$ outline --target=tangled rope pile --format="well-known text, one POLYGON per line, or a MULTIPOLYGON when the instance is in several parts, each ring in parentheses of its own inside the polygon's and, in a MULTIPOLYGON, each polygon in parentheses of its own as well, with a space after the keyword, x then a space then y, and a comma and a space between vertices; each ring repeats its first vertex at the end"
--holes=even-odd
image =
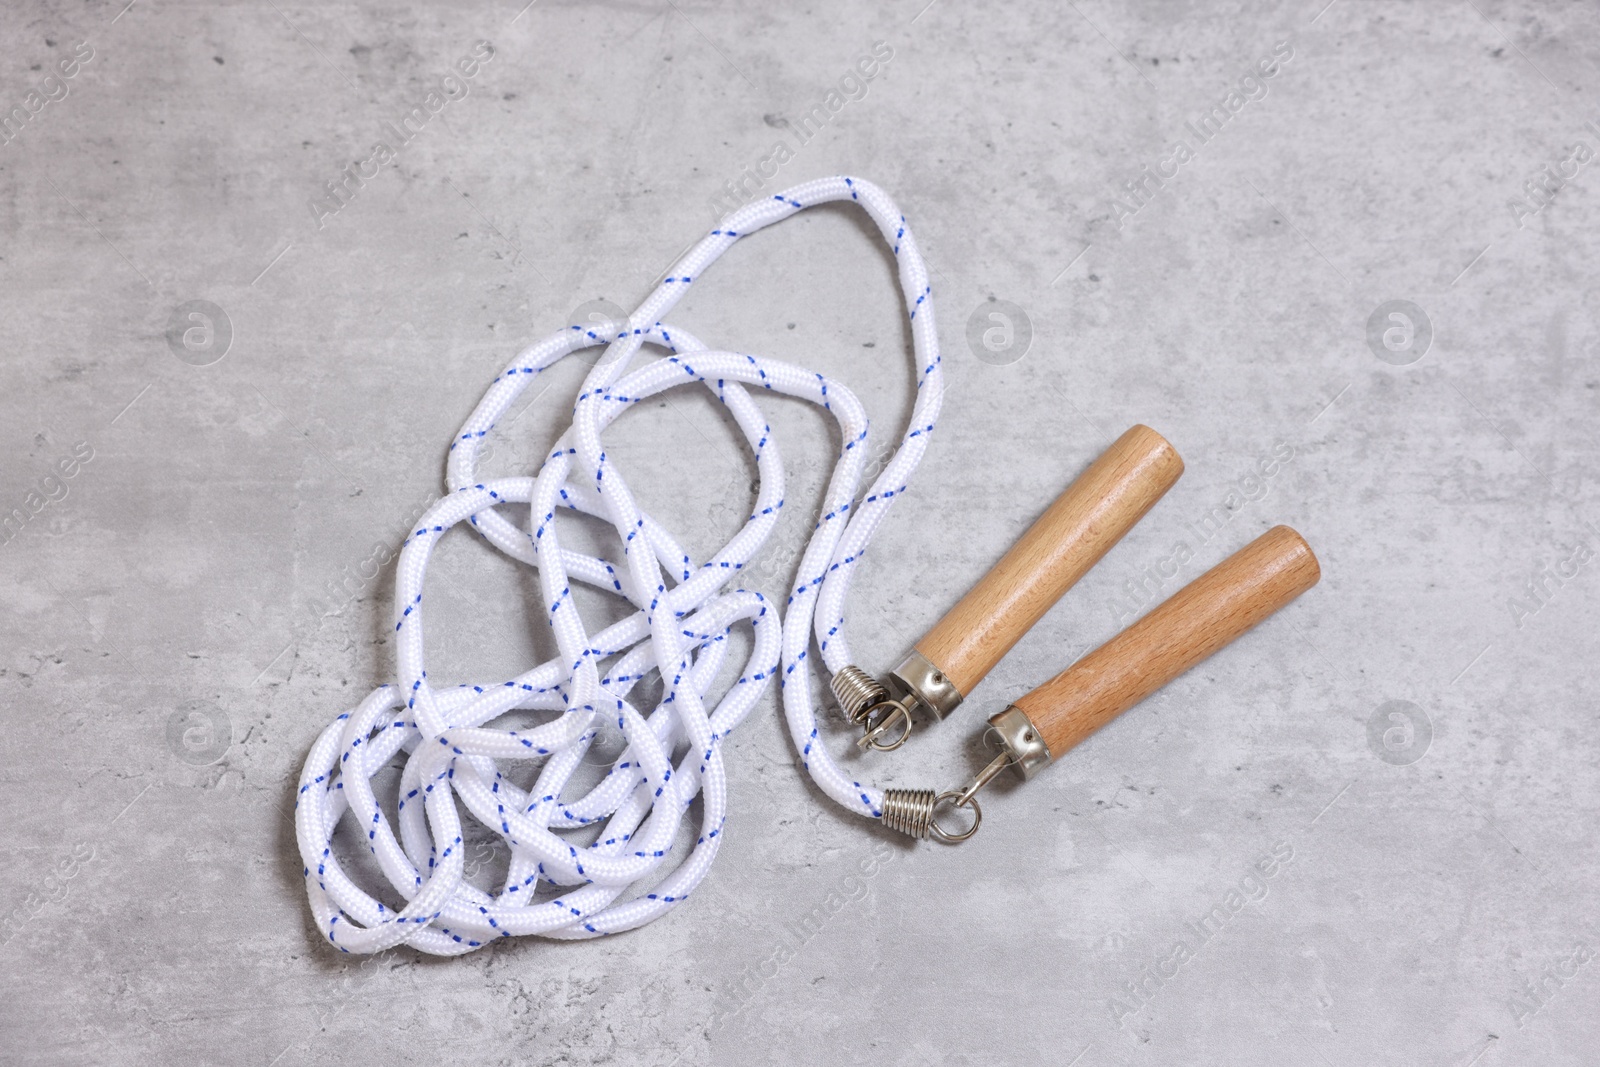
POLYGON ((587 938, 638 927, 668 912, 699 884, 716 856, 726 815, 727 790, 721 745, 779 673, 783 708, 799 760, 824 793, 862 816, 882 818, 884 793, 850 778, 821 744, 813 710, 808 660, 813 626, 823 662, 833 672, 850 663, 843 604, 856 563, 922 457, 941 406, 943 387, 927 272, 903 217, 885 192, 865 181, 838 176, 806 183, 736 211, 685 255, 624 324, 566 329, 526 349, 496 378, 449 448, 446 495, 424 515, 398 555, 396 585, 397 682, 380 687, 324 730, 311 749, 298 785, 296 828, 312 913, 327 941, 347 952, 379 952, 405 942, 426 953, 454 956, 507 936, 587 938), (858 482, 868 452, 869 426, 863 406, 840 382, 792 364, 707 346, 661 319, 705 269, 741 237, 817 204, 847 200, 863 207, 894 250, 913 341, 918 396, 894 456, 858 503, 858 482), (711 559, 697 565, 667 529, 643 512, 605 448, 602 432, 634 403, 692 382, 702 385, 727 407, 755 457, 760 487, 749 520, 711 559), (448 530, 465 520, 505 555, 534 567, 560 656, 508 681, 433 689, 424 666, 423 582, 431 551, 448 530), (832 414, 843 443, 784 612, 758 592, 725 588, 763 547, 784 507, 784 474, 778 448, 751 391, 800 396, 832 414), (570 424, 535 476, 479 481, 473 472, 478 448, 497 420, 540 371, 578 349, 608 345, 581 387, 570 424), (482 891, 465 880, 463 827, 456 802, 510 847, 509 871, 497 895, 482 891), (333 831, 348 816, 403 905, 390 908, 356 884, 334 853, 333 831), (564 508, 614 526, 623 556, 622 564, 563 548, 554 518, 564 508), (580 798, 563 792, 606 719, 614 721, 627 743, 601 782, 580 798), (623 597, 637 611, 591 637, 572 602, 573 580, 623 597), (706 708, 734 626, 749 622, 753 647, 738 680, 706 708), (647 891, 629 889, 660 876, 692 800, 704 794, 699 832, 686 857, 647 891), (374 793, 372 777, 403 749, 406 754, 392 823, 374 793), (655 669, 664 690, 655 709, 643 715, 627 697, 655 669), (496 761, 544 761, 531 791, 512 784, 496 761), (514 711, 559 711, 550 720, 519 729, 490 724, 514 711), (528 505, 526 529, 507 518, 505 505, 528 505), (630 369, 646 343, 668 353, 630 369))

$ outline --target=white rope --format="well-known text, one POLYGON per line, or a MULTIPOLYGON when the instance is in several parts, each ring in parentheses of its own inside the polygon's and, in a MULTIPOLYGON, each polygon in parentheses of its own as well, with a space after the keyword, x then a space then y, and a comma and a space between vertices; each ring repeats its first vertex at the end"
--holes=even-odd
POLYGON ((727 791, 721 744, 780 673, 782 703, 798 758, 824 793, 860 815, 882 817, 883 792, 852 779, 819 742, 808 661, 813 627, 824 664, 833 673, 851 661, 844 633, 844 601, 855 565, 921 458, 941 407, 943 384, 927 273, 904 218, 885 192, 862 180, 836 177, 806 183, 738 210, 689 251, 623 325, 566 329, 526 349, 496 378, 449 448, 446 495, 424 515, 399 554, 396 579, 397 683, 380 687, 323 731, 309 753, 298 789, 295 823, 311 908, 321 933, 344 952, 378 952, 403 943, 441 956, 464 953, 498 937, 584 938, 635 928, 666 913, 700 884, 715 857, 726 817, 727 791), (703 271, 740 238, 818 203, 859 202, 893 248, 912 332, 918 398, 894 456, 858 503, 857 486, 869 449, 869 422, 859 401, 840 382, 790 363, 714 349, 660 320, 703 271), (744 526, 704 564, 697 564, 664 527, 640 510, 623 474, 606 454, 603 431, 632 405, 665 390, 699 382, 726 405, 756 460, 760 491, 744 526), (508 681, 434 689, 424 666, 423 583, 430 554, 444 533, 464 520, 510 558, 534 566, 560 656, 508 681), (780 453, 751 390, 801 397, 826 409, 838 424, 842 447, 784 612, 757 592, 725 588, 763 547, 785 506, 780 453), (577 349, 608 345, 582 385, 570 424, 535 476, 478 481, 473 469, 481 440, 539 372, 577 349), (505 882, 491 895, 466 881, 460 803, 472 818, 507 842, 511 857, 505 882), (614 526, 622 551, 622 564, 563 548, 555 517, 564 508, 614 526), (341 820, 362 837, 393 892, 387 905, 360 887, 335 854, 334 832, 341 820), (601 783, 577 799, 564 796, 566 784, 608 718, 627 742, 601 783), (612 592, 638 610, 591 637, 571 598, 573 580, 612 592), (713 701, 709 696, 735 625, 750 624, 753 646, 738 681, 713 701), (697 794, 705 797, 696 843, 664 879, 684 815, 697 794), (379 806, 371 778, 404 750, 398 793, 388 811, 379 806), (653 669, 661 674, 662 700, 646 715, 627 695, 653 669), (500 769, 509 761, 544 761, 531 791, 517 787, 500 769), (526 529, 513 524, 504 505, 528 505, 526 529), (646 343, 669 354, 655 359, 640 353, 646 343))

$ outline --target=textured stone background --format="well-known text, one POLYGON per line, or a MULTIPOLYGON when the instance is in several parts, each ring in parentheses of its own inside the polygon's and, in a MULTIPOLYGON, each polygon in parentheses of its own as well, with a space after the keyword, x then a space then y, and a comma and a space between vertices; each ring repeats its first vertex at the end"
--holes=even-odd
MULTIPOLYGON (((531 4, 90 3, 7 4, 0 107, 17 106, 80 41, 94 54, 0 151, 1 510, 27 519, 0 544, 0 698, 3 702, 0 1039, 7 1061, 58 1064, 1068 1064, 1590 1064, 1600 1037, 1595 831, 1596 437, 1595 172, 1585 166, 1534 212, 1524 183, 1600 140, 1600 15, 1591 5, 1487 0, 973 4, 531 4), (831 807, 799 777, 771 695, 729 744, 733 813, 722 857, 696 898, 657 925, 595 944, 519 943, 444 963, 400 951, 364 969, 319 941, 307 918, 291 824, 293 779, 317 730, 389 673, 390 566, 340 595, 441 487, 444 446, 499 367, 589 299, 632 306, 713 216, 711 201, 880 39, 894 58, 771 183, 841 172, 870 177, 900 199, 932 266, 951 394, 932 452, 855 584, 854 639, 863 665, 887 668, 1110 438, 1138 420, 1166 433, 1189 463, 1182 482, 973 696, 985 713, 1032 687, 1140 611, 1124 587, 1184 542, 1193 558, 1167 592, 1277 521, 1302 529, 1323 559, 1324 582, 1277 618, 1101 733, 1028 787, 995 793, 981 837, 961 848, 906 847, 831 807), (496 50, 473 84, 341 210, 319 221, 308 205, 482 39, 496 50), (1123 190, 1282 41, 1294 58, 1147 203, 1123 190), (891 858, 775 975, 765 966, 793 918, 817 907, 874 850, 891 858), (1275 849, 1292 858, 1203 946, 1186 930, 1275 849), (995 299, 1022 309, 1032 343, 976 358, 966 328, 995 299), (1414 301, 1429 330, 1372 345, 1368 319, 1388 300, 1414 301), (169 343, 169 323, 187 301, 210 301, 228 330, 169 343), (1254 494, 1209 541, 1187 526, 1243 488, 1254 494), (1242 479, 1274 449, 1291 454, 1262 489, 1242 479), (66 481, 42 481, 76 446, 93 453, 66 481)), ((822 209, 740 244, 673 315, 708 341, 812 364, 846 380, 887 426, 909 405, 907 336, 885 257, 848 211, 822 209)), ((620 423, 615 449, 651 508, 703 554, 733 531, 749 498, 748 469, 720 412, 694 392, 620 423)), ((439 554, 432 674, 450 680, 504 677, 550 650, 523 579, 463 534, 439 554)), ((827 427, 797 402, 769 404, 790 467, 792 506, 759 587, 782 590, 826 472, 827 427)), ((952 784, 966 769, 977 713, 862 766, 880 784, 952 784)), ((574 364, 496 442, 495 470, 523 470, 549 441, 581 375, 574 364)))

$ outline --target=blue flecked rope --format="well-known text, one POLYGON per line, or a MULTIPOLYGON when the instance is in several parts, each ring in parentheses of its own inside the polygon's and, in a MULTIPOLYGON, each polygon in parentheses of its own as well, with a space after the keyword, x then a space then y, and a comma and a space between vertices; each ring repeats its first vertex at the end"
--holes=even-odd
POLYGON ((310 750, 297 790, 296 827, 312 912, 328 941, 345 952, 376 952, 404 943, 435 954, 460 954, 498 938, 526 935, 579 939, 634 928, 663 915, 694 890, 715 858, 726 818, 727 790, 721 744, 778 676, 793 745, 808 774, 832 799, 866 817, 882 817, 883 792, 850 778, 821 743, 810 696, 812 635, 829 672, 850 663, 842 605, 856 564, 920 460, 942 405, 943 384, 927 273, 904 218, 883 190, 858 179, 838 177, 809 182, 738 210, 687 253, 625 323, 570 328, 526 349, 497 377, 450 446, 446 495, 419 520, 400 553, 396 578, 396 677, 326 728, 310 750), (661 319, 709 265, 741 237, 813 205, 844 199, 862 205, 893 249, 909 318, 916 369, 917 400, 894 456, 858 502, 858 485, 868 452, 869 426, 862 404, 841 383, 790 363, 713 349, 661 319), (701 384, 727 406, 756 460, 760 491, 745 525, 707 561, 697 564, 664 527, 642 511, 602 442, 604 429, 635 404, 673 387, 701 384), (511 558, 534 566, 559 655, 508 681, 433 689, 423 664, 423 580, 430 554, 444 533, 464 520, 511 558), (777 446, 751 390, 809 399, 837 420, 842 444, 818 520, 783 610, 755 592, 726 587, 767 542, 784 506, 784 477, 777 446), (534 476, 483 480, 473 473, 479 446, 498 420, 539 372, 577 349, 609 346, 581 386, 570 425, 534 476), (492 895, 466 881, 460 807, 511 847, 508 877, 492 895), (357 885, 334 854, 333 831, 346 814, 391 886, 388 905, 357 885), (599 518, 614 527, 623 554, 620 563, 562 547, 555 517, 563 509, 599 518), (579 798, 566 798, 564 788, 608 718, 628 743, 601 783, 579 798), (591 636, 570 596, 574 580, 626 599, 635 613, 591 636), (738 680, 712 702, 707 696, 727 653, 732 627, 749 623, 753 646, 738 680), (705 800, 695 843, 664 878, 687 809, 698 794, 705 800), (395 804, 386 811, 374 795, 371 776, 405 751, 395 804), (627 696, 652 669, 660 672, 664 696, 646 715, 627 696), (542 761, 534 787, 522 789, 504 776, 498 761, 542 761), (547 721, 520 730, 489 724, 516 709, 558 712, 547 721), (527 505, 525 529, 508 519, 503 505, 527 505), (646 343, 666 355, 640 360, 646 343))

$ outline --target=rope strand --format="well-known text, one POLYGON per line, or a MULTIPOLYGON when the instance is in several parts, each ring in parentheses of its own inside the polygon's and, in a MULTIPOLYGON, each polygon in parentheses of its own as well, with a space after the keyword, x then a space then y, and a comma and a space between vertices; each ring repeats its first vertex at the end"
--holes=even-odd
POLYGON ((778 676, 783 708, 798 759, 823 792, 860 816, 883 818, 884 792, 850 778, 822 744, 812 705, 808 659, 813 638, 830 673, 849 663, 844 604, 856 565, 923 455, 942 403, 943 383, 927 273, 904 217, 883 190, 857 178, 835 177, 806 183, 734 212, 685 255, 624 323, 566 329, 527 348, 496 378, 449 447, 445 495, 419 521, 399 553, 395 589, 396 677, 324 729, 309 753, 298 787, 295 823, 312 914, 326 939, 345 952, 379 952, 403 943, 432 954, 457 955, 504 937, 586 938, 632 929, 664 915, 694 891, 714 861, 728 811, 722 744, 778 676), (742 237, 821 202, 858 202, 893 249, 911 327, 917 399, 894 454, 859 502, 855 501, 871 433, 865 409, 843 383, 787 362, 710 348, 662 319, 707 267, 742 237), (706 562, 697 564, 667 529, 642 510, 605 448, 603 431, 630 407, 659 393, 690 384, 701 385, 726 406, 757 462, 758 498, 742 528, 706 562), (464 521, 506 556, 534 567, 559 656, 507 681, 433 688, 424 664, 423 585, 432 550, 446 532, 464 521), (816 403, 836 421, 842 443, 815 527, 783 610, 757 592, 727 587, 764 547, 785 505, 780 450, 751 392, 772 391, 816 403), (607 346, 584 381, 568 427, 534 476, 481 480, 474 474, 478 449, 497 421, 540 372, 576 350, 607 346), (472 819, 505 841, 512 857, 499 892, 488 894, 466 881, 460 803, 472 819), (358 886, 334 852, 334 830, 344 820, 363 837, 400 910, 358 886), (566 510, 612 525, 623 553, 620 563, 563 547, 555 517, 566 510), (579 798, 566 798, 565 787, 608 720, 627 742, 601 782, 579 798), (570 595, 574 581, 610 592, 636 610, 591 637, 570 595), (748 624, 753 645, 738 679, 719 696, 709 695, 736 627, 748 624), (375 797, 372 778, 403 750, 405 760, 390 817, 375 797), (694 797, 704 797, 696 841, 662 879, 694 797), (523 790, 502 773, 500 762, 543 761, 532 789, 523 790), (663 695, 643 714, 628 695, 654 669, 663 695), (514 728, 497 721, 514 712, 558 712, 539 724, 514 728), (506 505, 528 505, 525 529, 508 518, 506 505), (638 360, 645 344, 667 355, 638 360))

